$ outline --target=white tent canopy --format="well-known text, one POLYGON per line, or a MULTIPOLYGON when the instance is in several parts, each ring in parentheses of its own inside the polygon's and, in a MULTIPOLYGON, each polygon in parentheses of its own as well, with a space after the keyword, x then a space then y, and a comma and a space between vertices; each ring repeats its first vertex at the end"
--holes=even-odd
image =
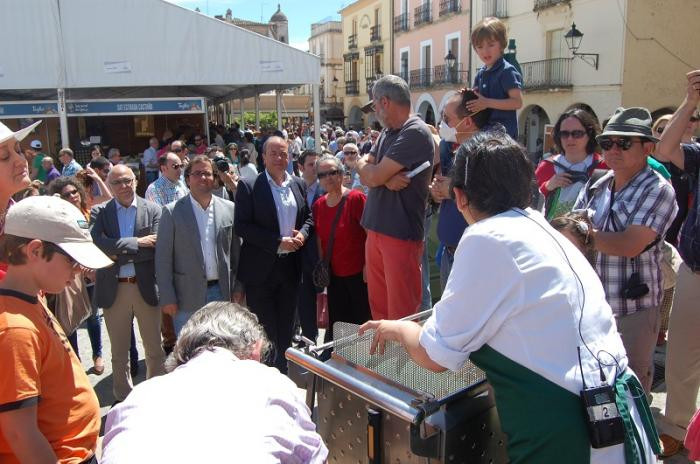
POLYGON ((23 0, 10 2, 0 15, 0 41, 3 51, 0 61, 0 100, 56 99, 56 89, 66 89, 66 99, 103 98, 143 98, 201 96, 215 102, 248 97, 271 90, 320 83, 320 61, 318 57, 301 51, 275 40, 161 0, 23 0))

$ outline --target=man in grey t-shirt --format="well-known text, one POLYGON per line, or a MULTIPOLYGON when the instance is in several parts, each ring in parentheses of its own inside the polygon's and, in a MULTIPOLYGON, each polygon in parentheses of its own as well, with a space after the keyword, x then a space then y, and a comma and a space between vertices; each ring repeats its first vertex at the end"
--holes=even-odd
POLYGON ((358 161, 357 168, 362 183, 370 188, 361 223, 367 230, 366 253, 366 272, 370 305, 373 319, 396 319, 415 313, 420 305, 422 292, 421 277, 421 261, 423 249, 424 213, 432 169, 425 169, 410 179, 406 174, 426 162, 432 164, 434 153, 434 142, 428 126, 417 116, 410 116, 410 94, 407 83, 398 76, 388 75, 376 81, 372 90, 376 117, 385 129, 370 153, 358 161))

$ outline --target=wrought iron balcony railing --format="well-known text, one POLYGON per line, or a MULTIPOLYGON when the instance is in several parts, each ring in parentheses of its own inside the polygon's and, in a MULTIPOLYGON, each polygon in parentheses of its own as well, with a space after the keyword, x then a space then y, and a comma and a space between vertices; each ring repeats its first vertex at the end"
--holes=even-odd
POLYGON ((414 26, 416 27, 420 25, 432 22, 432 4, 429 0, 422 5, 414 9, 414 26))
POLYGON ((439 15, 440 17, 448 15, 453 13, 457 13, 461 12, 461 4, 460 0, 441 0, 439 7, 439 15))
POLYGON ((351 81, 347 81, 345 82, 346 88, 346 95, 359 95, 359 82, 358 80, 355 80, 351 81))
POLYGON ((370 28, 370 39, 372 42, 381 40, 381 30, 380 25, 375 25, 370 28))
POLYGON ((406 13, 401 14, 394 17, 394 32, 403 32, 409 30, 409 15, 406 11, 406 13))
POLYGON ((572 87, 571 74, 571 66, 572 58, 555 58, 551 59, 520 63, 523 76, 523 88, 526 90, 540 90, 572 87))

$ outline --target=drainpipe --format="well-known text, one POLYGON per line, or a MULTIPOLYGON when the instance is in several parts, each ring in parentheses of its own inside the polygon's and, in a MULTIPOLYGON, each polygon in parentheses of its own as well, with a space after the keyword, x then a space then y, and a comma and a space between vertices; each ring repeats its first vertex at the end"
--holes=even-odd
POLYGON ((468 79, 469 81, 467 86, 469 89, 472 85, 473 80, 471 75, 472 65, 472 54, 473 48, 471 45, 471 37, 473 25, 473 0, 469 0, 470 5, 469 6, 469 29, 468 27, 469 33, 467 39, 469 49, 468 62, 468 79))

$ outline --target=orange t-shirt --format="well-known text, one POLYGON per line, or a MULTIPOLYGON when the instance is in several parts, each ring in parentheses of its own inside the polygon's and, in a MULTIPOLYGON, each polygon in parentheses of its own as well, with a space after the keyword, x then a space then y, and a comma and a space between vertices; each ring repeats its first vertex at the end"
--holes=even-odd
MULTIPOLYGON (((54 450, 60 464, 78 464, 92 456, 95 450, 100 426, 99 402, 80 362, 55 318, 37 298, 6 289, 0 289, 0 412, 36 405, 38 426, 54 450)), ((0 433, 0 463, 18 463, 4 435, 0 433)))

